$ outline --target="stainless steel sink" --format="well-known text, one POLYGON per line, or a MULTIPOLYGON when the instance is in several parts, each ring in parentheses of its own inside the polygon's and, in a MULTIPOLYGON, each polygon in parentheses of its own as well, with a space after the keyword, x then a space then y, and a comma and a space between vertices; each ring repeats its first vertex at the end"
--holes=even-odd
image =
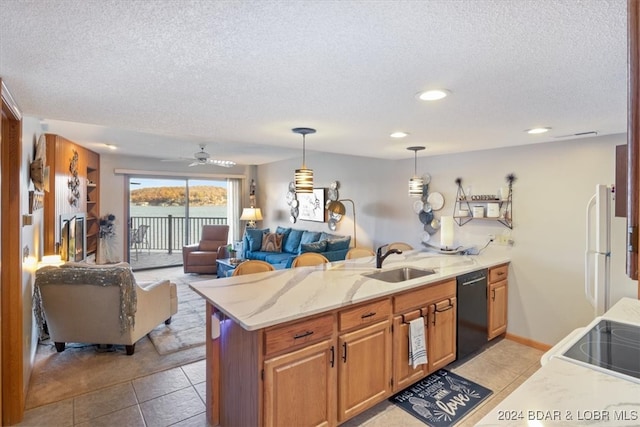
POLYGON ((392 283, 396 283, 414 279, 430 275, 436 272, 432 269, 420 269, 409 267, 403 267, 390 270, 378 271, 371 273, 367 273, 362 275, 375 279, 392 283))

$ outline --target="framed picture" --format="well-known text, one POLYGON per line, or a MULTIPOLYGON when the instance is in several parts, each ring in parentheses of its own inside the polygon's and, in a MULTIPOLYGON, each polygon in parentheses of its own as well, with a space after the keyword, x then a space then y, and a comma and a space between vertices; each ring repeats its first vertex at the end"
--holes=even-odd
POLYGON ((299 205, 299 214, 298 219, 303 220, 322 222, 326 222, 327 218, 327 212, 325 208, 326 194, 326 188, 314 188, 312 193, 300 193, 296 194, 299 205))

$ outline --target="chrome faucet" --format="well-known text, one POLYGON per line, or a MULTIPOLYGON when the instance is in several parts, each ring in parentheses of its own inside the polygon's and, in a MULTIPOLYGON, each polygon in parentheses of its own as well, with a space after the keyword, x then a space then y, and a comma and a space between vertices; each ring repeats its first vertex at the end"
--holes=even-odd
POLYGON ((381 268, 382 266, 383 261, 390 255, 395 253, 396 254, 402 254, 402 251, 398 249, 391 249, 387 250, 383 255, 382 253, 382 249, 387 246, 388 246, 388 243, 377 248, 376 257, 376 268, 381 268))

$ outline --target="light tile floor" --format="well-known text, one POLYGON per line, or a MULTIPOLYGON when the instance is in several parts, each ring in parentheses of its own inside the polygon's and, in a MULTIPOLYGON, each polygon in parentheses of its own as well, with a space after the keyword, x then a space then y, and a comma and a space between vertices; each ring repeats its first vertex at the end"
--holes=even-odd
MULTIPOLYGON (((205 400, 205 360, 161 372, 27 411, 21 426, 173 426, 206 427, 205 400)), ((447 368, 458 374, 493 390, 494 394, 457 425, 472 426, 538 369, 543 352, 502 338, 471 358, 451 364, 447 368)), ((370 427, 425 426, 422 422, 385 400, 374 407, 342 425, 347 427, 364 426, 370 427)))

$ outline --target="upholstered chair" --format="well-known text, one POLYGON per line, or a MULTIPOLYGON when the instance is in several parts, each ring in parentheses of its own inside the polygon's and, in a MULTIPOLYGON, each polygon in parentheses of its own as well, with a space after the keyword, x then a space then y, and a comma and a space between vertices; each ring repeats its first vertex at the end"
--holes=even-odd
POLYGON ((351 259, 367 257, 371 257, 375 256, 375 253, 371 250, 367 248, 361 248, 355 247, 357 248, 350 248, 346 255, 346 259, 351 259))
POLYGON ((321 254, 313 252, 306 252, 296 257, 292 263, 293 268, 297 267, 308 266, 314 266, 330 262, 329 260, 321 254))
POLYGON ((183 268, 185 273, 217 274, 217 259, 228 258, 227 250, 229 227, 228 225, 203 225, 200 242, 197 244, 183 246, 183 268))
POLYGON ((236 276, 249 274, 263 272, 273 271, 276 269, 273 265, 261 260, 248 260, 239 264, 233 271, 232 276, 236 276))
POLYGON ((34 291, 34 313, 42 335, 46 335, 44 325, 58 352, 63 351, 68 342, 115 345, 125 345, 127 355, 133 355, 136 342, 162 323, 169 324, 172 316, 177 312, 178 301, 176 285, 168 280, 139 284, 135 280, 129 264, 124 263, 101 265, 81 263, 68 263, 59 267, 49 266, 37 270, 34 291))

